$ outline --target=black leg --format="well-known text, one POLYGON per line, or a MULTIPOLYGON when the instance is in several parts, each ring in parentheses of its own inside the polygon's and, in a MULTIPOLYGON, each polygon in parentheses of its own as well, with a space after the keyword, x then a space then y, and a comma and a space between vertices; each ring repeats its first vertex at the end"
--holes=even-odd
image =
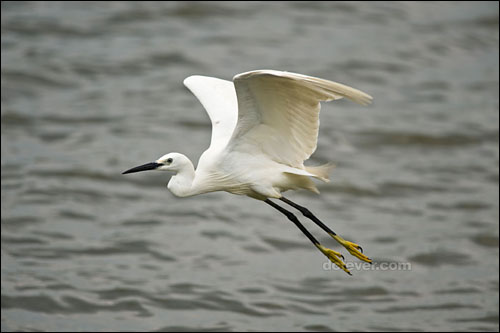
POLYGON ((336 235, 336 233, 323 223, 305 207, 299 205, 282 196, 280 200, 290 205, 298 210, 306 217, 310 219, 321 228, 326 232, 332 236, 332 237, 336 235))
POLYGON ((305 207, 301 206, 282 196, 280 200, 290 205, 298 210, 306 217, 310 219, 349 251, 349 253, 358 258, 371 264, 372 260, 363 254, 363 250, 361 246, 357 244, 347 241, 338 235, 327 226, 323 223, 313 214, 305 207))
POLYGON ((300 229, 309 239, 313 244, 317 246, 319 244, 320 244, 314 236, 303 226, 295 215, 289 211, 285 209, 273 202, 268 199, 267 199, 263 202, 265 202, 282 213, 300 229))
POLYGON ((300 222, 294 214, 280 206, 268 199, 263 201, 279 211, 283 214, 301 230, 318 249, 334 263, 344 270, 344 271, 350 275, 353 275, 349 271, 346 266, 340 258, 345 259, 340 253, 324 247, 317 240, 300 222))

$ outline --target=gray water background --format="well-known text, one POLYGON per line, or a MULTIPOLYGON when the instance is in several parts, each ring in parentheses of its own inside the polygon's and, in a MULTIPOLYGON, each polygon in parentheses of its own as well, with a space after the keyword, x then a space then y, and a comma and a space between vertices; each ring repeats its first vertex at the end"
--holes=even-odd
MULTIPOLYGON (((340 330, 401 331, 463 330, 498 331, 499 309, 499 187, 498 2, 415 3, 241 2, 126 2, 1 2, 1 321, 2 331, 264 331, 323 331, 340 330), (352 269, 353 277, 329 267, 326 259, 284 216, 261 202, 220 192, 184 199, 176 198, 166 190, 169 174, 153 172, 121 176, 123 170, 155 159, 171 150, 184 153, 195 162, 209 143, 211 127, 204 109, 181 82, 193 73, 229 79, 239 72, 265 68, 298 72, 348 84, 374 96, 374 103, 366 108, 344 100, 323 105, 318 148, 310 164, 332 161, 337 165, 330 184, 319 183, 320 196, 304 192, 288 193, 288 197, 306 206, 335 231, 362 245, 377 267, 400 269, 352 269)), ((343 252, 349 264, 360 263, 304 217, 301 221, 326 245, 343 252)))

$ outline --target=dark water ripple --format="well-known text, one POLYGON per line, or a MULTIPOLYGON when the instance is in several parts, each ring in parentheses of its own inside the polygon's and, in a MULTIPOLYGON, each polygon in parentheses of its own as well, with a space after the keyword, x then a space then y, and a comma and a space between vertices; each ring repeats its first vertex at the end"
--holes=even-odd
POLYGON ((110 304, 99 304, 95 302, 89 302, 80 298, 69 296, 62 297, 61 300, 55 300, 50 297, 45 295, 33 296, 10 297, 10 296, 2 294, 2 308, 7 309, 21 309, 29 311, 52 314, 98 313, 103 311, 116 312, 130 312, 140 316, 147 316, 148 312, 141 306, 140 302, 131 300, 114 302, 110 304))
MULTIPOLYGON (((479 331, 498 331, 498 229, 499 104, 498 91, 498 3, 400 3, 308 2, 99 2, 2 2, 2 106, 1 110, 2 264, 2 331, 479 331), (288 196, 307 207, 339 234, 362 245, 375 264, 354 266, 352 278, 328 265, 327 261, 287 219, 256 201, 220 193, 179 200, 167 191, 168 173, 121 176, 123 170, 155 159, 170 151, 181 151, 196 161, 210 141, 210 121, 196 99, 182 86, 182 80, 193 73, 230 79, 234 74, 258 68, 272 68, 314 75, 358 87, 374 96, 374 103, 366 109, 344 100, 322 106, 320 140, 311 164, 336 162, 331 184, 318 184, 322 196, 298 192, 288 196)), ((309 221, 296 214, 324 245, 344 252, 347 264, 361 264, 309 221)))

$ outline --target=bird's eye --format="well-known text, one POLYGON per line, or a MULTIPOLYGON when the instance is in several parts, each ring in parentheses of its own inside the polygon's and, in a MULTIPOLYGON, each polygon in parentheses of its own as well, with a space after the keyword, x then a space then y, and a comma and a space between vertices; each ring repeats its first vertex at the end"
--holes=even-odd
POLYGON ((165 161, 168 163, 172 163, 173 159, 171 158, 169 158, 165 161))

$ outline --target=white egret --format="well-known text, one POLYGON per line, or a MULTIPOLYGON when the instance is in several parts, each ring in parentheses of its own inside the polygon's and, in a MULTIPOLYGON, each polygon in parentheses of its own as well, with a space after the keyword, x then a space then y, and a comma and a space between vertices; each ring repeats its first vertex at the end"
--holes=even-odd
POLYGON ((366 262, 372 261, 363 254, 360 246, 341 237, 324 224, 306 208, 286 199, 281 193, 287 190, 305 189, 319 193, 311 177, 328 182, 328 174, 333 164, 318 166, 305 166, 304 162, 316 150, 319 125, 320 102, 340 99, 344 97, 363 105, 369 104, 373 98, 367 94, 342 84, 300 74, 271 70, 257 70, 235 75, 233 82, 215 78, 195 75, 185 79, 184 84, 197 97, 208 113, 212 124, 211 142, 209 148, 201 155, 196 171, 191 161, 181 153, 169 153, 152 162, 127 170, 123 174, 149 170, 171 171, 175 173, 168 183, 168 189, 176 196, 183 197, 216 191, 224 191, 261 200, 278 210, 296 225, 324 255, 350 275, 341 253, 325 247, 303 226, 294 214, 269 199, 277 199, 297 209, 306 217, 310 219, 348 250, 354 256, 366 262))

